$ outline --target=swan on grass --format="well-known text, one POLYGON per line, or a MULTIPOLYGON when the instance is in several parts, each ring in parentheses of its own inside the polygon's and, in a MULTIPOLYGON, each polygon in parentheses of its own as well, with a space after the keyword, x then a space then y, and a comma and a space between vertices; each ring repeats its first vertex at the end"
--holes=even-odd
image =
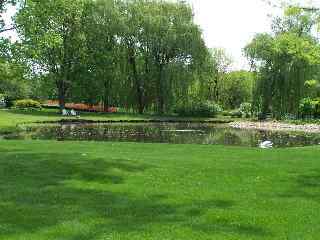
POLYGON ((264 141, 260 143, 259 147, 265 149, 272 148, 273 147, 273 143, 270 141, 264 141))

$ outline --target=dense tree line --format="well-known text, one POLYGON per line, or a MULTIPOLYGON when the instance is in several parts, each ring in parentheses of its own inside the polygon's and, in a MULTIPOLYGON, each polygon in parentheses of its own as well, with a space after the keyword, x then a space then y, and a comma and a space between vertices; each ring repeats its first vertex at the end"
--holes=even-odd
MULTIPOLYGON (((224 49, 208 49, 205 45, 200 27, 195 24, 192 8, 183 1, 147 0, 52 0, 44 1, 32 0, 0 1, 0 11, 4 12, 9 5, 16 5, 17 11, 12 28, 16 29, 20 40, 14 43, 6 39, 0 40, 0 94, 6 94, 9 98, 16 99, 28 97, 39 99, 59 99, 60 109, 64 108, 66 102, 81 102, 94 105, 101 104, 106 108, 115 106, 141 113, 145 112, 170 113, 182 108, 183 113, 196 105, 201 109, 205 103, 209 106, 216 104, 227 110, 238 109, 244 106, 253 106, 252 113, 265 116, 270 113, 277 118, 301 115, 301 106, 308 108, 310 104, 316 106, 320 93, 320 43, 315 34, 320 17, 319 10, 294 6, 286 7, 285 14, 274 19, 271 33, 257 34, 254 38, 243 50, 250 61, 252 71, 232 71, 232 60, 224 49)), ((1 31, 5 31, 9 28, 1 24, 1 31)))
POLYGON ((316 11, 311 11, 298 7, 292 6, 286 9, 284 16, 275 18, 272 28, 273 32, 270 34, 266 33, 258 34, 248 46, 246 46, 245 51, 251 62, 254 71, 257 75, 257 81, 255 82, 253 102, 257 112, 264 114, 271 113, 277 118, 282 118, 289 115, 294 116, 299 116, 299 103, 304 98, 310 96, 310 80, 313 80, 314 86, 319 85, 320 49, 319 41, 313 33, 316 31, 316 25, 319 20, 319 13, 316 11))
POLYGON ((6 4, 17 4, 18 12, 14 19, 14 26, 20 39, 15 44, 3 39, 1 57, 8 70, 17 63, 24 71, 17 72, 15 76, 7 79, 20 79, 19 83, 13 80, 9 84, 4 81, 0 89, 2 93, 10 93, 13 99, 25 96, 41 99, 58 99, 62 110, 67 101, 80 102, 91 104, 103 104, 105 108, 112 106, 118 106, 142 113, 146 111, 161 113, 172 113, 177 107, 194 105, 208 101, 218 103, 228 109, 239 107, 241 101, 250 101, 249 88, 239 88, 234 97, 232 89, 236 88, 232 83, 241 81, 241 86, 249 84, 248 78, 243 78, 244 74, 229 74, 232 62, 223 49, 209 49, 205 46, 199 26, 194 23, 192 8, 183 1, 139 0, 68 0, 42 1, 31 0, 27 1, 7 1, 6 4), (236 103, 231 99, 237 99, 236 103))
POLYGON ((76 0, 34 1, 30 0, 20 10, 15 19, 16 26, 20 40, 19 46, 24 54, 19 58, 31 69, 34 78, 41 79, 40 84, 52 87, 51 92, 52 97, 57 97, 62 110, 66 101, 81 101, 92 104, 103 103, 106 108, 112 105, 121 106, 143 112, 147 109, 161 113, 170 111, 177 100, 182 98, 188 100, 194 85, 200 85, 201 79, 200 75, 205 74, 200 69, 204 64, 209 53, 202 38, 200 28, 193 22, 193 13, 190 6, 182 2, 174 2, 150 0, 123 1, 105 0, 91 1, 87 0, 76 0))

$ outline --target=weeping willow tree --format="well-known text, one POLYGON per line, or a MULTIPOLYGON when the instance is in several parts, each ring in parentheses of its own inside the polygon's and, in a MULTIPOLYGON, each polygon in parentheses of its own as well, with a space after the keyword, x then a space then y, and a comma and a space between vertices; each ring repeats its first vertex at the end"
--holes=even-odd
POLYGON ((143 96, 146 100, 145 105, 153 108, 159 113, 169 112, 172 105, 182 95, 187 96, 188 86, 192 85, 193 73, 201 60, 206 49, 199 27, 193 22, 193 13, 190 6, 182 2, 157 1, 155 0, 144 1, 133 1, 135 4, 139 4, 140 17, 137 21, 139 34, 135 39, 135 52, 137 59, 144 67, 140 72, 144 73, 139 80, 134 81, 139 84, 137 87, 142 87, 144 91, 143 96))
POLYGON ((47 80, 55 83, 56 88, 51 90, 60 101, 60 108, 63 109, 66 101, 84 102, 91 104, 102 104, 107 108, 111 106, 119 106, 142 113, 147 110, 162 113, 170 112, 174 103, 181 99, 189 100, 190 94, 195 92, 194 86, 203 80, 201 68, 201 64, 206 58, 207 49, 198 26, 194 22, 193 12, 191 6, 182 1, 144 0, 86 0, 48 1, 44 3, 34 0, 28 0, 24 8, 17 14, 16 25, 22 44, 28 49, 26 59, 39 69, 36 73, 46 75, 47 80))
POLYGON ((316 15, 300 8, 291 7, 286 10, 284 18, 276 18, 272 27, 273 34, 258 34, 249 45, 246 46, 245 51, 247 56, 250 60, 258 76, 254 92, 254 105, 256 109, 264 114, 271 112, 277 118, 281 118, 288 114, 297 115, 298 113, 299 101, 306 95, 305 86, 305 82, 313 78, 319 68, 320 58, 320 47, 316 38, 312 36, 313 27, 316 22, 316 15))

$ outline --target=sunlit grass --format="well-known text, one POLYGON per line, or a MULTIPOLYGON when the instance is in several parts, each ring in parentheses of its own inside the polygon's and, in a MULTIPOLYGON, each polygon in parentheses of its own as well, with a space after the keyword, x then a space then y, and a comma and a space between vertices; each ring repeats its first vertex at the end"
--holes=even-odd
POLYGON ((95 240, 110 239, 130 240, 135 239, 254 239, 317 239, 320 231, 320 157, 320 147, 267 150, 214 146, 153 144, 33 141, 0 141, 0 239, 11 240, 52 240, 91 239, 95 240))

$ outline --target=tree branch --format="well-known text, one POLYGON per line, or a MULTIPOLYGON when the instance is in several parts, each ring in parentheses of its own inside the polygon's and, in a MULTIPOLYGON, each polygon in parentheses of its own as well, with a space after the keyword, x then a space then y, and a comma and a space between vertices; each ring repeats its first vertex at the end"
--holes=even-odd
POLYGON ((320 11, 320 8, 308 7, 301 7, 302 10, 309 11, 320 11))
POLYGON ((16 29, 16 26, 12 26, 12 27, 1 29, 0 30, 0 34, 8 31, 11 31, 16 29))

